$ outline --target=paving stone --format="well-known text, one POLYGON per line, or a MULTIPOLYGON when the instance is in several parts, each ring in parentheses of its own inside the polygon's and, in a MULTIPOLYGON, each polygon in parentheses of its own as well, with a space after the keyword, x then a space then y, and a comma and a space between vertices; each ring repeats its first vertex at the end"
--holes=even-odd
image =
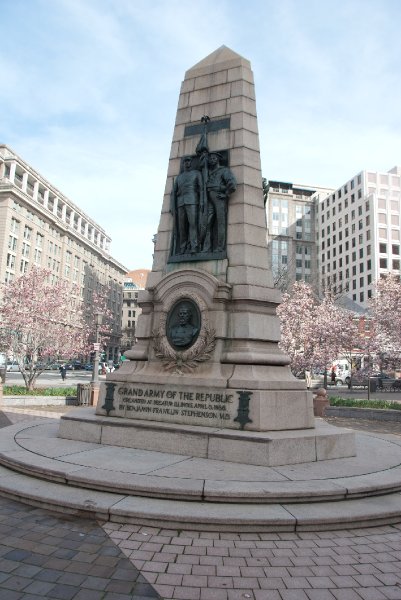
POLYGON ((222 589, 218 588, 202 588, 201 591, 200 600, 228 600, 228 594, 227 590, 222 589))
POLYGON ((183 575, 174 573, 164 573, 160 574, 155 574, 156 576, 156 582, 157 584, 161 584, 175 586, 180 586, 182 583, 183 579, 183 575))
POLYGON ((281 596, 277 590, 260 590, 262 591, 255 590, 254 593, 255 600, 282 600, 281 596))
POLYGON ((390 600, 399 600, 401 597, 400 591, 401 591, 399 587, 395 586, 385 586, 387 587, 378 588, 384 596, 390 600))
POLYGON ((199 588, 185 587, 176 587, 173 594, 172 598, 176 599, 185 600, 200 600, 200 594, 201 590, 199 588))
POLYGON ((358 589, 358 593, 363 600, 385 600, 386 596, 378 589, 380 588, 371 588, 368 587, 364 588, 360 588, 358 589))
POLYGON ((227 590, 227 594, 228 600, 242 600, 251 598, 252 600, 254 597, 254 591, 250 589, 235 589, 231 590, 227 590))
POLYGON ((305 592, 306 591, 304 591, 300 589, 296 590, 284 589, 286 590, 281 590, 280 593, 282 600, 308 600, 308 598, 305 592))
MULTIPOLYGON (((333 592, 335 590, 312 589, 307 589, 309 590, 305 590, 306 595, 308 599, 309 600, 335 600, 335 595, 334 597, 333 592)), ((351 600, 359 600, 361 599, 356 597, 351 600)), ((346 600, 345 597, 344 600, 346 600)))
POLYGON ((88 590, 80 589, 74 599, 75 600, 103 600, 104 596, 104 593, 100 591, 92 590, 88 590))

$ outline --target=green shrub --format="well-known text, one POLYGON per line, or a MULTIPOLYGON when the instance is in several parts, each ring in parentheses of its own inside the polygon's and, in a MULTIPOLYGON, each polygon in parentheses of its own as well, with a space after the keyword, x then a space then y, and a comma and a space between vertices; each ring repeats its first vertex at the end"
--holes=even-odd
POLYGON ((55 388, 57 387, 41 388, 36 388, 32 390, 27 390, 25 386, 14 385, 10 386, 3 386, 3 395, 6 396, 61 396, 77 396, 77 390, 76 386, 55 388))
POLYGON ((354 399, 336 397, 329 397, 330 406, 337 406, 356 407, 363 408, 384 409, 401 410, 401 403, 389 401, 381 400, 354 399))

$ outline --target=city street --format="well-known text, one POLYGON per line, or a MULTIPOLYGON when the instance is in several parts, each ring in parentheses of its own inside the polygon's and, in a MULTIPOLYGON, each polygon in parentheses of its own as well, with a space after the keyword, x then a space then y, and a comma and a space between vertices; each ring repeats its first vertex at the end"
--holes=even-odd
MULTIPOLYGON (((63 383, 59 372, 49 370, 42 373, 37 380, 36 387, 65 387, 74 386, 80 383, 90 383, 92 376, 92 372, 83 370, 71 371, 67 371, 66 379, 63 383)), ((356 388, 351 390, 345 385, 339 386, 329 386, 327 391, 329 396, 339 396, 345 398, 349 398, 368 399, 368 394, 367 389, 356 388)), ((396 392, 382 392, 378 391, 374 393, 370 393, 370 399, 393 401, 401 401, 401 390, 396 392)), ((20 372, 8 372, 6 378, 6 385, 23 385, 23 378, 20 372)), ((99 375, 99 381, 106 380, 106 375, 99 375)))
MULTIPOLYGON (((62 381, 61 375, 58 370, 49 370, 43 372, 36 381, 35 387, 65 387, 74 386, 80 383, 90 383, 92 376, 92 372, 83 370, 67 371, 66 381, 62 381)), ((5 385, 24 385, 22 374, 19 372, 7 372, 5 385)), ((105 375, 99 375, 99 380, 105 380, 105 375)))

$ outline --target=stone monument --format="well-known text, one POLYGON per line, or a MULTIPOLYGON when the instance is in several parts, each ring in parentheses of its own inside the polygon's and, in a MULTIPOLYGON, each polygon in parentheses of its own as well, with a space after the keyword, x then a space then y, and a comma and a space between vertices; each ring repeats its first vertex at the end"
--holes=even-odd
MULTIPOLYGON (((250 62, 223 45, 187 71, 181 87, 160 221, 156 238, 153 265, 145 290, 140 292, 139 303, 142 309, 138 324, 136 345, 124 355, 128 360, 102 384, 96 414, 104 425, 106 418, 113 421, 127 424, 124 441, 113 435, 105 442, 159 450, 169 445, 170 451, 244 462, 243 450, 252 464, 279 464, 354 455, 355 449, 351 432, 316 432, 312 394, 290 371, 288 357, 279 350, 280 329, 276 308, 280 301, 280 293, 273 286, 268 263, 266 231, 254 82, 250 62), (261 442, 280 447, 280 459, 274 458, 270 448, 263 459, 255 457, 261 442), (197 447, 196 436, 207 437, 207 449, 197 447)), ((60 436, 70 437, 65 421, 60 436)))

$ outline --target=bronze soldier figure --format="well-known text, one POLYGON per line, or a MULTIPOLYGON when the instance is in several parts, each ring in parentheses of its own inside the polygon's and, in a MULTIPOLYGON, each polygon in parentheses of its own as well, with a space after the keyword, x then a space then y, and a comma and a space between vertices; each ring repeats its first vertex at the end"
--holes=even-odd
POLYGON ((178 238, 176 242, 175 252, 179 254, 195 253, 199 250, 198 229, 198 218, 199 206, 203 203, 202 188, 202 176, 198 170, 192 170, 192 156, 187 156, 183 158, 183 166, 184 170, 177 176, 174 183, 173 194, 175 201, 175 207, 172 209, 176 211, 175 225, 177 228, 178 238))
POLYGON ((210 152, 208 158, 208 176, 206 184, 207 196, 207 226, 205 239, 203 247, 203 252, 221 252, 226 250, 227 210, 227 203, 230 195, 236 190, 237 184, 234 176, 229 167, 220 166, 221 154, 217 152, 210 152), (216 241, 216 247, 212 248, 214 236, 216 241), (217 230, 213 237, 213 229, 217 230))

